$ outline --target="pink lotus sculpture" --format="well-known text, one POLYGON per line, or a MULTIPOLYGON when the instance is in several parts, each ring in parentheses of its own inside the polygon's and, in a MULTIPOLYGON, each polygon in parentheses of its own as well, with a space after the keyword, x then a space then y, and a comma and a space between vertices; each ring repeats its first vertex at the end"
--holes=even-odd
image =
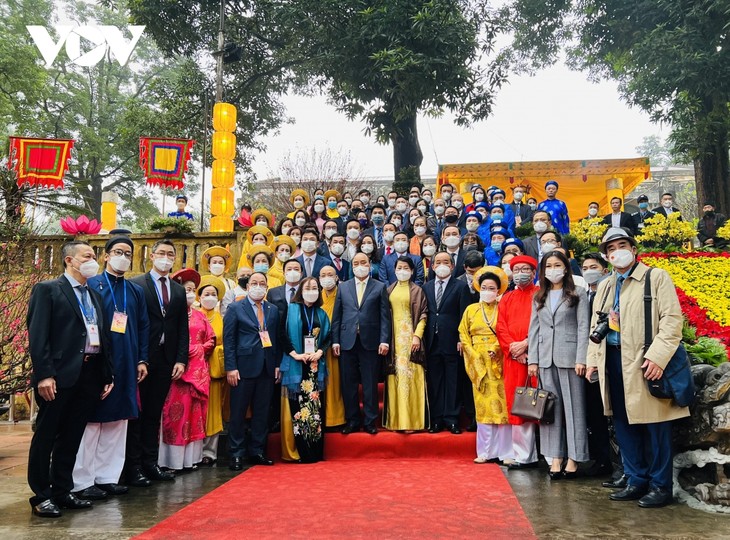
POLYGON ((98 234, 102 228, 102 224, 95 219, 89 220, 88 216, 82 215, 75 219, 70 216, 60 220, 60 225, 65 232, 72 235, 83 234, 98 234))

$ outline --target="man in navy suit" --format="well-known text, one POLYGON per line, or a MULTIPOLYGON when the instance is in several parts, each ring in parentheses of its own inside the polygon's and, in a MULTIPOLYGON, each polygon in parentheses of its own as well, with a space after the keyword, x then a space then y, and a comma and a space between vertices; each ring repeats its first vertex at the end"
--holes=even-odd
MULTIPOLYGON (((351 278, 351 268, 350 263, 342 258, 343 255, 346 249, 346 240, 345 235, 337 233, 329 239, 329 249, 326 256, 331 260, 327 265, 334 267, 336 271, 338 279, 341 281, 345 281, 351 278)), ((317 273, 315 277, 319 277, 319 273, 317 273)))
POLYGON ((390 307, 386 287, 383 283, 370 278, 370 261, 366 254, 359 253, 353 258, 352 265, 355 278, 340 284, 334 307, 332 322, 332 348, 335 355, 340 357, 341 384, 347 422, 342 431, 344 435, 360 429, 360 421, 358 383, 362 380, 364 419, 365 431, 371 434, 377 434, 376 422, 378 414, 378 393, 377 386, 382 358, 388 354, 391 338, 391 322, 390 307))
POLYGON ((423 262, 419 256, 408 253, 409 242, 407 233, 401 231, 395 234, 393 243, 394 253, 384 256, 380 264, 379 279, 387 285, 395 283, 397 279, 395 275, 395 267, 398 257, 403 256, 407 256, 413 260, 415 267, 415 272, 414 283, 420 286, 424 284, 424 275, 423 262))
POLYGON ((249 278, 246 298, 229 306, 224 317, 224 358, 227 380, 231 387, 230 404, 229 445, 231 458, 230 470, 241 471, 244 456, 248 456, 250 464, 273 465, 272 461, 265 456, 264 452, 268 430, 269 408, 273 392, 273 382, 280 379, 279 368, 281 353, 278 336, 279 312, 276 306, 264 300, 267 290, 266 275, 255 271, 249 278), (246 449, 244 422, 248 407, 252 406, 251 436, 246 449))
POLYGON ((306 227, 302 233, 301 244, 302 254, 297 259, 300 263, 302 267, 304 277, 318 277, 321 268, 331 264, 329 258, 321 256, 317 253, 318 241, 319 239, 317 229, 313 227, 306 227))
POLYGON ((430 417, 431 422, 429 432, 434 433, 442 431, 445 425, 454 435, 461 433, 458 423, 459 408, 458 395, 458 376, 461 351, 458 329, 463 313, 470 302, 468 287, 464 282, 454 277, 454 264, 448 252, 439 252, 434 256, 433 265, 435 279, 427 282, 423 287, 427 300, 428 315, 425 339, 427 355, 427 376, 430 417))

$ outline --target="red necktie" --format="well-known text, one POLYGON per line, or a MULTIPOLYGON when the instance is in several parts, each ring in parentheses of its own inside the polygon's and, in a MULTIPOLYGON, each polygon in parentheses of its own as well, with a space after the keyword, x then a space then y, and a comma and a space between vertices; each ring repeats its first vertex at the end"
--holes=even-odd
POLYGON ((166 284, 166 277, 160 277, 159 280, 161 284, 161 294, 162 298, 163 306, 165 309, 168 307, 169 301, 169 295, 168 290, 166 284))
POLYGON ((342 267, 341 260, 338 256, 334 260, 337 270, 340 271, 342 267))
POLYGON ((386 255, 390 255, 391 253, 391 247, 389 246, 387 247, 386 248, 386 255))

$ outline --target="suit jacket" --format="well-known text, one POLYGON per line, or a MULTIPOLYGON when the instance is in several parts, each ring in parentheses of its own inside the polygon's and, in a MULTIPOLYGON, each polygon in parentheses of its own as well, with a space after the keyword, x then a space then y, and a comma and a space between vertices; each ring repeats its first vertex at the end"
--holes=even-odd
POLYGON ((338 277, 340 281, 345 281, 351 279, 352 275, 351 270, 351 263, 347 261, 340 256, 341 269, 337 271, 337 267, 334 261, 334 256, 329 250, 325 256, 328 261, 327 265, 332 266, 335 270, 338 277))
POLYGON ((508 205, 512 210, 515 216, 519 216, 521 219, 521 224, 531 221, 534 212, 528 205, 524 203, 520 204, 518 209, 517 205, 513 202, 508 205))
MULTIPOLYGON (((626 228, 632 232, 632 234, 636 234, 636 224, 631 214, 622 211, 620 215, 620 227, 626 228)), ((609 214, 604 217, 602 221, 610 227, 612 226, 612 214, 609 214)))
POLYGON ((456 279, 463 282, 467 285, 470 302, 470 304, 476 303, 480 301, 480 293, 474 289, 473 284, 473 277, 470 277, 466 272, 460 276, 456 279))
MULTIPOLYGON (((656 214, 660 213, 661 214, 665 216, 663 217, 668 217, 666 210, 663 206, 660 206, 653 209, 652 212, 656 214)), ((675 207, 671 207, 672 213, 678 213, 681 211, 677 208, 675 207)), ((679 219, 682 220, 681 213, 679 219)))
POLYGON ((467 285, 463 281, 456 278, 452 275, 444 289, 442 300, 440 305, 437 309, 435 295, 437 279, 428 281, 423 287, 428 306, 428 315, 425 335, 427 355, 435 354, 442 355, 456 355, 459 338, 458 328, 466 307, 471 303, 467 285))
POLYGON ((523 242, 525 254, 532 257, 536 260, 539 260, 539 252, 538 243, 539 241, 537 235, 533 235, 524 239, 523 242))
POLYGON ((247 298, 229 305, 224 318, 223 340, 224 348, 224 362, 226 371, 238 370, 241 378, 256 378, 265 373, 273 379, 275 372, 275 368, 279 367, 282 354, 278 332, 280 327, 279 310, 271 303, 267 301, 262 302, 265 325, 272 343, 271 347, 264 348, 260 339, 258 318, 255 309, 247 298))
POLYGON ((288 312, 288 307, 287 296, 290 286, 285 283, 284 285, 269 289, 267 295, 266 300, 272 304, 277 308, 279 317, 279 323, 278 332, 280 340, 283 338, 286 331, 286 323, 288 312))
POLYGON ((543 309, 537 310, 534 299, 528 336, 528 364, 538 364, 542 369, 554 365, 560 368, 574 368, 576 364, 586 364, 590 318, 588 307, 589 303, 587 295, 583 288, 577 286, 576 291, 579 301, 573 308, 569 306, 564 296, 553 314, 549 294, 543 309))
MULTIPOLYGON (((379 271, 379 280, 388 286, 396 282, 397 280, 395 273, 395 266, 398 258, 398 254, 394 252, 389 255, 385 255, 381 261, 379 271)), ((414 262, 415 268, 414 276, 413 280, 415 284, 420 285, 424 284, 424 276, 423 263, 421 257, 407 253, 405 254, 414 262)))
POLYGON ((390 305, 386 287, 383 283, 370 277, 363 295, 362 304, 358 305, 357 298, 356 279, 352 279, 339 284, 332 319, 332 344, 339 344, 343 350, 351 350, 355 345, 356 339, 359 334, 362 347, 370 351, 377 350, 381 343, 390 344, 391 338, 391 318, 390 305))
POLYGON ((637 234, 644 228, 644 221, 650 218, 655 216, 655 213, 647 210, 647 212, 642 216, 641 212, 636 212, 632 214, 632 218, 634 222, 634 229, 637 234))
MULTIPOLYGON (((317 253, 314 257, 312 268, 312 272, 311 276, 318 278, 320 270, 325 266, 331 265, 332 261, 327 257, 322 256, 317 253)), ((300 262, 302 269, 303 273, 303 277, 310 277, 306 271, 305 261, 305 257, 303 253, 295 259, 300 262)))
POLYGON ((168 307, 164 316, 160 305, 160 301, 156 287, 150 273, 134 277, 130 281, 141 286, 144 292, 150 321, 149 348, 149 366, 171 368, 176 362, 187 366, 189 349, 189 334, 186 293, 183 287, 170 279, 170 295, 168 307), (160 345, 163 332, 165 337, 164 344, 160 345))
MULTIPOLYGON (((466 254, 467 250, 460 248, 455 261, 454 262, 455 265, 453 275, 457 278, 465 273, 464 266, 464 261, 466 254)), ((437 279, 435 274, 433 268, 429 268, 428 281, 432 281, 437 279)))
MULTIPOLYGON (((77 296, 68 280, 62 274, 59 278, 38 283, 32 288, 26 322, 28 327, 29 347, 32 364, 31 384, 36 388, 39 381, 49 377, 55 377, 58 388, 70 388, 77 382, 82 369, 87 330, 77 296)), ((100 295, 97 291, 89 289, 90 298, 96 313, 101 342, 100 377, 100 385, 111 383, 113 379, 113 364, 111 354, 110 322, 105 319, 100 295)))

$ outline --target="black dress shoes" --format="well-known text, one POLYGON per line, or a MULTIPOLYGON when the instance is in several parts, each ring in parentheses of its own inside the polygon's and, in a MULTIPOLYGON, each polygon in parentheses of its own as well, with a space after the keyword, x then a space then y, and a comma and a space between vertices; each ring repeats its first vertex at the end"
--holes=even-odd
POLYGON ((470 423, 466 429, 467 432, 476 432, 477 430, 477 423, 475 419, 472 419, 470 423))
POLYGON ((103 500, 107 498, 107 493, 98 487, 94 485, 78 492, 75 492, 75 495, 80 499, 89 501, 98 500, 103 500))
POLYGON ((621 477, 602 482, 602 487, 608 488, 623 489, 627 487, 628 483, 628 475, 622 475, 621 477))
POLYGON ((243 467, 243 458, 241 457, 231 457, 229 465, 229 469, 233 471, 241 471, 243 467))
POLYGON ((647 492, 647 487, 642 487, 630 485, 627 485, 624 489, 610 494, 609 497, 610 500, 619 501, 623 501, 636 500, 641 499, 647 492))
POLYGON ((148 487, 152 485, 150 479, 145 476, 141 469, 133 469, 127 476, 127 482, 130 486, 137 487, 148 487))
POLYGON ((49 518, 57 518, 62 516, 61 510, 57 506, 52 500, 48 499, 32 507, 32 511, 33 515, 40 517, 49 518))
POLYGON ((359 431, 359 426, 352 424, 347 424, 342 428, 341 433, 346 435, 359 431))
POLYGON ((515 462, 508 465, 508 470, 520 470, 536 468, 538 467, 538 463, 537 462, 529 463, 523 463, 515 462))
POLYGON ((444 430, 443 429, 443 425, 439 423, 435 422, 437 423, 432 424, 428 431, 430 433, 439 433, 444 430))
POLYGON ((107 484, 97 484, 96 487, 105 492, 109 495, 119 495, 126 494, 129 490, 127 486, 120 485, 115 483, 109 483, 107 484))
POLYGON ((174 481, 175 477, 172 472, 164 471, 159 467, 156 463, 154 466, 149 468, 145 470, 145 474, 149 479, 159 481, 174 481))
POLYGON ((577 478, 578 478, 578 472, 577 470, 575 471, 563 471, 562 474, 562 479, 567 480, 573 480, 577 478))
POLYGON ((453 434, 461 434, 462 432, 458 425, 457 424, 454 424, 447 426, 448 430, 453 434))
POLYGON ((657 488, 653 488, 649 490, 650 491, 639 500, 638 506, 644 508, 659 508, 671 504, 673 501, 673 494, 669 491, 657 488))
POLYGON ((93 505, 91 501, 86 500, 82 500, 77 497, 72 493, 68 493, 59 497, 54 497, 54 501, 58 507, 70 509, 83 509, 92 508, 93 505))
POLYGON ((249 457, 249 463, 253 465, 273 466, 274 464, 273 460, 268 459, 267 457, 262 454, 260 454, 249 457))
POLYGON ((369 434, 374 435, 376 435, 378 431, 376 427, 373 425, 367 425, 364 427, 364 431, 369 434))

